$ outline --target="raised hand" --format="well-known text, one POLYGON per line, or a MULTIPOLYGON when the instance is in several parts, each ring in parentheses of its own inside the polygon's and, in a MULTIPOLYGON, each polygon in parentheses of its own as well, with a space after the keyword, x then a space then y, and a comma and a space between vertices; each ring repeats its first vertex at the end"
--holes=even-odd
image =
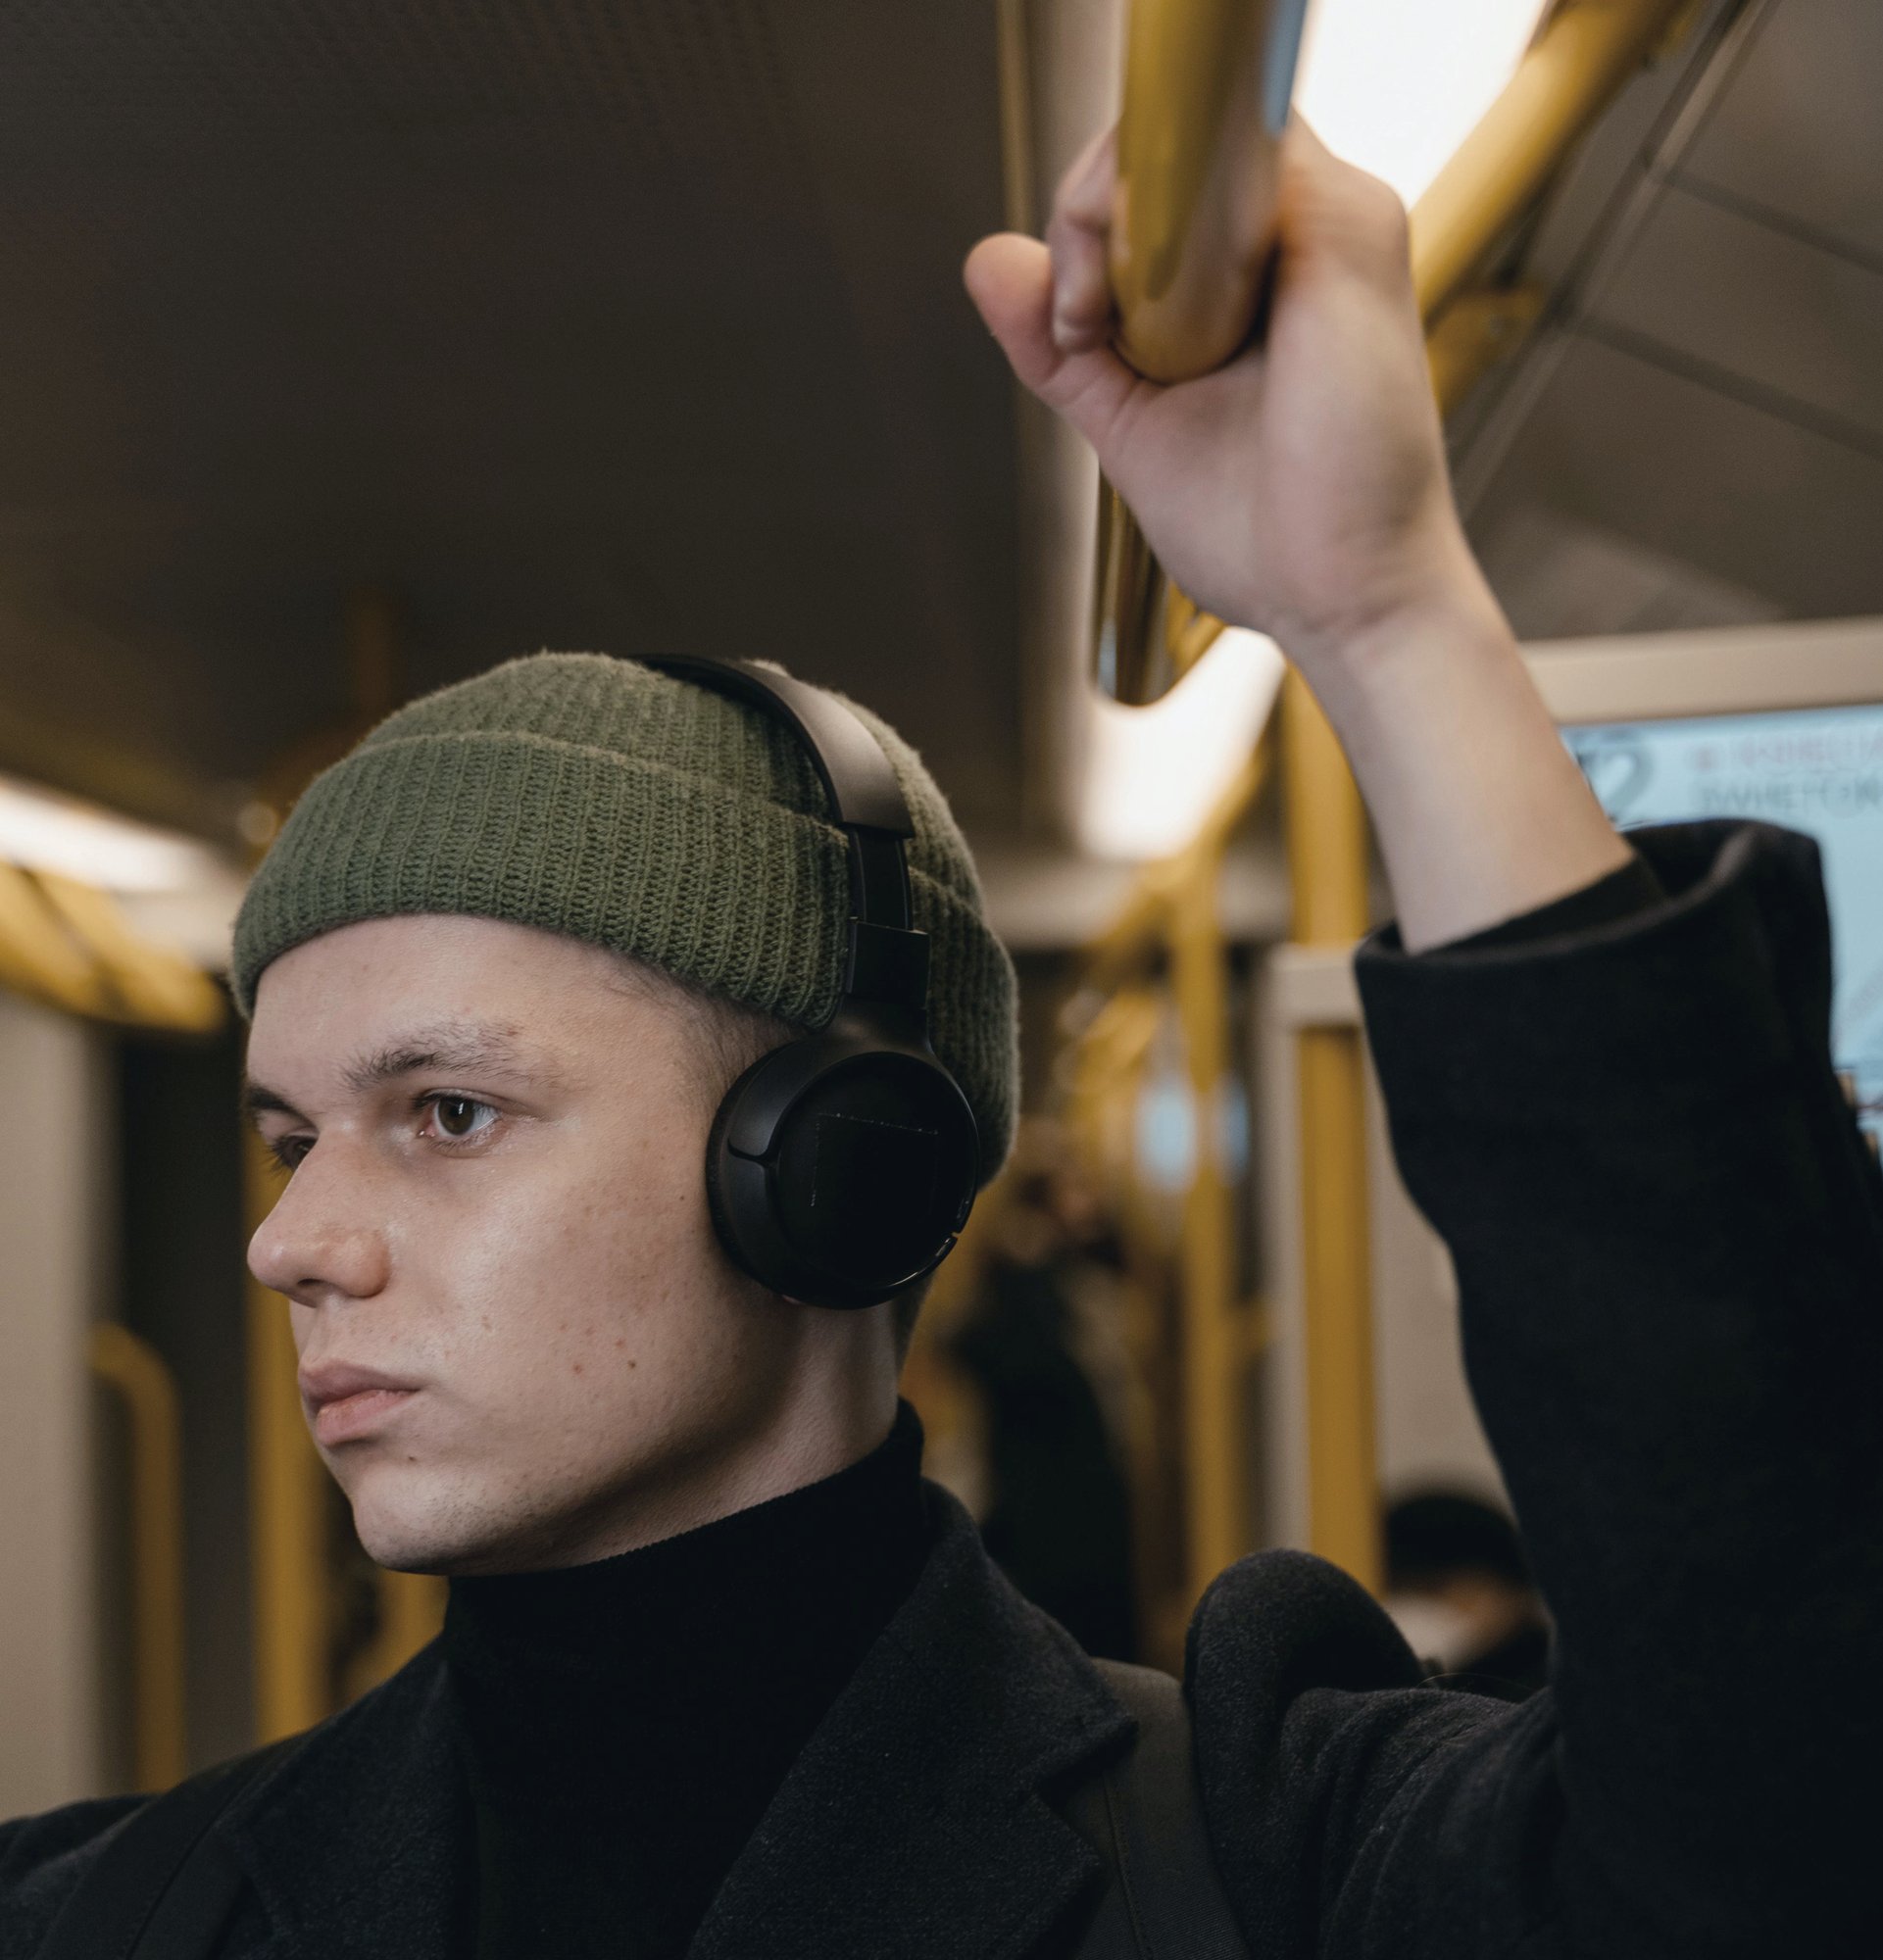
POLYGON ((1561 746, 1467 544, 1453 501, 1412 282, 1406 212, 1390 189, 1335 158, 1300 124, 1284 146, 1278 267, 1266 332, 1221 370, 1166 387, 1141 379, 1113 351, 1107 246, 1115 170, 1113 138, 1095 141, 1062 185, 1045 243, 1007 233, 977 244, 964 270, 969 291, 1020 379, 1085 435, 1168 571, 1192 599, 1230 622, 1271 633, 1303 670, 1340 734, 1374 818, 1409 947, 1430 946, 1529 909, 1591 882, 1628 856, 1561 746))
POLYGON ((1412 284, 1406 210, 1386 185, 1335 158, 1299 123, 1284 144, 1278 267, 1267 331, 1227 367, 1195 381, 1165 387, 1141 379, 1115 354, 1107 257, 1115 171, 1113 134, 1093 142, 1061 186, 1045 243, 1007 233, 981 241, 966 264, 966 286, 1021 381, 1085 434, 1169 572, 1196 602, 1232 622, 1269 632, 1311 672, 1323 651, 1474 574, 1454 513, 1412 284))

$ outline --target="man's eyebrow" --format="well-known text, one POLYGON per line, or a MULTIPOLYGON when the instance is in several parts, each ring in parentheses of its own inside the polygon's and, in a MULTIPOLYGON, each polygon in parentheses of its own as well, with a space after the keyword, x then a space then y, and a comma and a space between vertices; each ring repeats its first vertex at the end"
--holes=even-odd
MULTIPOLYGON (((511 1040, 514 1030, 466 1024, 453 1024, 418 1032, 389 1043, 347 1065, 340 1078, 349 1091, 359 1095, 406 1075, 423 1071, 471 1074, 503 1074, 542 1073, 511 1040)), ((284 1096, 264 1084, 249 1079, 244 1085, 240 1100, 243 1114, 252 1123, 266 1111, 300 1117, 300 1112, 284 1096)))
POLYGON ((299 1112, 284 1097, 261 1083, 245 1079, 239 1099, 239 1106, 242 1117, 252 1126, 257 1124, 259 1117, 266 1112, 280 1113, 298 1118, 299 1112))
POLYGON ((347 1066, 341 1078, 349 1090, 358 1094, 416 1071, 520 1074, 529 1068, 528 1061, 510 1037, 514 1031, 504 1028, 455 1024, 418 1033, 386 1045, 347 1066))

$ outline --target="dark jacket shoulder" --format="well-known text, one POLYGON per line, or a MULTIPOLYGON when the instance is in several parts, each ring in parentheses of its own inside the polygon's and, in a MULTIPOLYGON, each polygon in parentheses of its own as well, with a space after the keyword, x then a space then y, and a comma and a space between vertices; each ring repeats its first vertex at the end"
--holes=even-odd
MULTIPOLYGON (((944 1492, 929 1486, 932 1544, 918 1584, 809 1742, 716 1898, 690 1949, 703 1960, 804 1960, 894 1952, 904 1960, 1034 1960, 1059 1948, 1104 1872, 1101 1858, 1062 1814, 1060 1793, 1129 1740, 1131 1718, 1065 1631, 1023 1600, 989 1562, 970 1518, 944 1492)), ((454 1698, 441 1648, 430 1647, 383 1687, 316 1730, 234 1799, 218 1831, 247 1879, 236 1923, 216 1946, 217 1960, 318 1954, 324 1960, 449 1960, 463 1949, 473 1834, 457 1755, 454 1698)), ((29 1960, 64 1900, 97 1861, 108 1825, 130 1806, 122 1801, 105 1813, 23 1824, 0 1895, 0 1960, 29 1960)))
POLYGON ((103 1843, 115 1826, 142 1806, 142 1795, 126 1795, 75 1802, 0 1825, 0 1960, 23 1960, 34 1952, 64 1902, 96 1861, 103 1843))
MULTIPOLYGON (((0 1960, 32 1960, 68 1900, 105 1857, 118 1827, 154 1799, 147 1794, 129 1794, 78 1802, 0 1825, 0 1960)), ((265 1811, 313 1765, 361 1752, 400 1754, 399 1738, 437 1692, 442 1669, 436 1646, 426 1648, 395 1676, 305 1735, 277 1760, 270 1762, 230 1806, 226 1824, 234 1832, 245 1831, 257 1810, 265 1811)))

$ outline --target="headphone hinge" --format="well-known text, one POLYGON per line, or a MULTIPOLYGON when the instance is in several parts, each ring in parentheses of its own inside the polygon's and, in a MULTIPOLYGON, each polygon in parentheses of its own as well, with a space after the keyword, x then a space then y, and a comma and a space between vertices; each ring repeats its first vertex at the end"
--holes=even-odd
POLYGON ((843 990, 845 1000, 893 1006, 915 1015, 918 1025, 925 1024, 930 944, 926 933, 884 926, 854 918, 849 922, 843 990))

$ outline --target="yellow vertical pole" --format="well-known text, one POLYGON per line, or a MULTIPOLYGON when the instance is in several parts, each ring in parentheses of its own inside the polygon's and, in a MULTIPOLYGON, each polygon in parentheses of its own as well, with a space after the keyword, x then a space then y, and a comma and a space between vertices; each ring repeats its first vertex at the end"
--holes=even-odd
POLYGON ((343 1685, 348 1698, 363 1694, 392 1675, 440 1633, 447 1596, 446 1582, 437 1576, 376 1568, 374 1576, 378 1622, 372 1639, 350 1662, 343 1685))
POLYGON ((1171 983, 1182 1033, 1195 1126, 1192 1175, 1184 1202, 1180 1250, 1187 1562, 1193 1597, 1245 1549, 1241 1459, 1242 1348, 1236 1324, 1234 1200, 1222 1158, 1222 1100, 1228 1064, 1225 953, 1218 914, 1220 841, 1212 836, 1190 855, 1174 896, 1168 928, 1171 983))
MULTIPOLYGON (((1363 1035, 1358 1027, 1309 1027, 1296 1036, 1309 1457, 1311 1547, 1377 1592, 1381 1582, 1376 1453, 1363 1035)), ((1326 717, 1297 671, 1289 670, 1282 703, 1285 816, 1294 906, 1292 941, 1306 947, 1350 948, 1368 927, 1366 825, 1359 791, 1326 717)))
POLYGON ((181 1418, 174 1378, 156 1350, 121 1323, 106 1320, 92 1327, 89 1355, 92 1372, 120 1396, 128 1423, 130 1482, 133 1773, 139 1789, 164 1790, 181 1780, 187 1771, 181 1418))
MULTIPOLYGON (((297 1733, 332 1713, 325 1546, 325 1472, 307 1431, 296 1384, 297 1361, 286 1300, 250 1277, 247 1288, 248 1394, 255 1700, 258 1737, 265 1742, 297 1733)), ((249 1230, 258 1227, 273 1203, 273 1181, 258 1139, 244 1140, 249 1230)))

